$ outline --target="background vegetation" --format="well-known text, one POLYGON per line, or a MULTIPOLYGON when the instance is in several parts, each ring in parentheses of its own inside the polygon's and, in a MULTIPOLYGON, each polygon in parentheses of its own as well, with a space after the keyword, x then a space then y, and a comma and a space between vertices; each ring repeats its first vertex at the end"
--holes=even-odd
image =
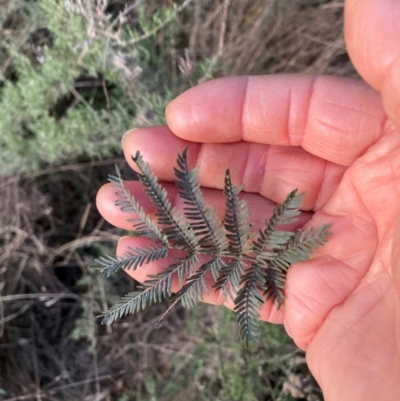
POLYGON ((0 400, 118 400, 164 401, 241 400, 322 400, 320 392, 306 368, 303 353, 297 349, 279 326, 262 324, 261 347, 245 351, 239 341, 234 317, 229 311, 204 305, 191 311, 176 308, 156 331, 155 323, 168 305, 163 305, 121 320, 110 327, 101 326, 96 315, 136 285, 121 274, 112 280, 100 281, 87 267, 100 255, 112 251, 120 232, 103 221, 94 207, 95 194, 116 162, 123 165, 120 149, 120 137, 128 128, 162 123, 166 102, 188 87, 217 76, 290 72, 321 73, 356 76, 345 51, 342 33, 343 2, 330 0, 0 0, 0 400))

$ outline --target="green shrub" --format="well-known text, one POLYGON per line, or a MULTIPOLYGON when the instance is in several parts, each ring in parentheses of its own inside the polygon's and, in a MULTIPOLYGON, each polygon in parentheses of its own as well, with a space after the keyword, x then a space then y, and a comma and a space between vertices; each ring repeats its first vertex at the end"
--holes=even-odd
POLYGON ((40 0, 36 2, 10 2, 0 22, 3 26, 0 35, 4 55, 0 59, 0 167, 3 174, 35 170, 49 163, 57 163, 78 158, 103 158, 119 150, 121 134, 131 127, 165 122, 163 116, 166 103, 180 92, 190 86, 190 81, 203 75, 208 63, 179 75, 171 68, 174 51, 185 46, 184 40, 179 44, 179 24, 175 23, 188 0, 180 6, 173 4, 153 10, 143 2, 132 2, 131 7, 122 8, 97 1, 74 1, 40 0), (156 37, 162 30, 162 40, 156 37))
MULTIPOLYGON (((228 309, 202 304, 185 317, 185 324, 192 343, 191 347, 172 357, 170 361, 171 365, 167 374, 161 379, 155 375, 148 375, 146 379, 146 389, 147 397, 141 395, 140 399, 144 401, 170 401, 174 400, 199 401, 213 400, 222 401, 246 401, 269 400, 292 401, 296 399, 288 392, 287 374, 296 372, 303 381, 308 374, 299 372, 305 365, 303 354, 293 343, 281 326, 264 323, 260 323, 260 344, 259 348, 251 350, 245 348, 244 344, 237 341, 238 331, 235 317, 228 309)), ((318 400, 318 389, 314 386, 310 386, 303 398, 318 400)))

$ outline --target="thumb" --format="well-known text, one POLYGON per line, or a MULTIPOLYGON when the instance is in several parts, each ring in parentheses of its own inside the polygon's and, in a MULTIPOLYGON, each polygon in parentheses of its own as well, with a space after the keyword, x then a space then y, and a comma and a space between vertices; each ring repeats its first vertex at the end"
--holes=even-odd
POLYGON ((345 36, 347 48, 352 61, 360 75, 374 88, 381 92, 383 103, 386 113, 399 131, 400 129, 400 10, 400 0, 345 0, 345 36))
POLYGON ((393 239, 392 252, 393 279, 394 279, 395 286, 398 294, 400 297, 400 214, 397 219, 394 231, 393 239))

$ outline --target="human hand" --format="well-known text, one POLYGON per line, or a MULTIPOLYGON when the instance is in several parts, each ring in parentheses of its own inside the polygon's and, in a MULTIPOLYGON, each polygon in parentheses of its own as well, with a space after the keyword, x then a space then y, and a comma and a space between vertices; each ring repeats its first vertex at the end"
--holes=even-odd
MULTIPOLYGON (((219 210, 223 208, 222 188, 225 169, 230 168, 234 184, 243 183, 252 220, 263 221, 271 210, 273 202, 281 201, 294 187, 306 192, 302 223, 305 227, 332 223, 333 237, 308 262, 292 266, 288 273, 285 306, 278 311, 269 303, 264 305, 261 315, 264 320, 283 324, 298 346, 306 350, 309 367, 323 390, 325 401, 400 400, 400 245, 400 227, 400 48, 396 44, 400 35, 400 3, 387 0, 353 0, 346 3, 346 38, 351 57, 363 78, 383 96, 360 81, 331 77, 299 76, 277 76, 229 78, 207 82, 186 92, 171 103, 166 111, 168 127, 145 128, 129 132, 125 138, 123 148, 128 162, 132 166, 131 155, 139 149, 159 179, 170 181, 177 153, 189 145, 189 163, 200 165, 199 179, 205 190, 205 198, 219 210)), ((109 222, 119 227, 129 229, 128 217, 116 208, 114 190, 107 184, 98 193, 98 208, 109 222)), ((139 281, 159 271, 159 264, 155 263, 129 273, 139 281)), ((119 241, 117 253, 122 255, 129 246, 137 246, 145 239, 124 237, 119 241)), ((151 210, 136 182, 127 185, 139 198, 139 202, 151 210)), ((225 302, 218 293, 211 293, 207 301, 217 304, 225 302)), ((168 186, 171 198, 179 202, 172 186, 168 186)))

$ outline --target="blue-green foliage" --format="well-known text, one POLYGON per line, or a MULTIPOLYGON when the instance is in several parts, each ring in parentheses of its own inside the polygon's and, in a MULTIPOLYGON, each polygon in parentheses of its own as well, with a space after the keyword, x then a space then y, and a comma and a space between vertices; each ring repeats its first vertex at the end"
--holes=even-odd
MULTIPOLYGON (((179 13, 183 10, 175 5, 160 7, 156 10, 148 10, 145 2, 127 2, 135 7, 127 12, 110 6, 103 9, 98 1, 89 2, 46 0, 35 2, 10 2, 0 20, 0 25, 7 26, 16 14, 21 18, 19 30, 15 29, 15 35, 0 33, 0 163, 2 174, 7 174, 35 170, 49 163, 57 163, 78 158, 98 158, 107 156, 120 149, 120 138, 124 131, 132 127, 164 122, 164 110, 167 102, 189 86, 190 78, 171 72, 171 50, 183 49, 184 43, 178 43, 179 13), (162 43, 156 35, 162 30, 162 43), (44 40, 34 39, 41 32, 44 40)), ((194 75, 202 72, 203 67, 200 63, 193 71, 194 75)))

